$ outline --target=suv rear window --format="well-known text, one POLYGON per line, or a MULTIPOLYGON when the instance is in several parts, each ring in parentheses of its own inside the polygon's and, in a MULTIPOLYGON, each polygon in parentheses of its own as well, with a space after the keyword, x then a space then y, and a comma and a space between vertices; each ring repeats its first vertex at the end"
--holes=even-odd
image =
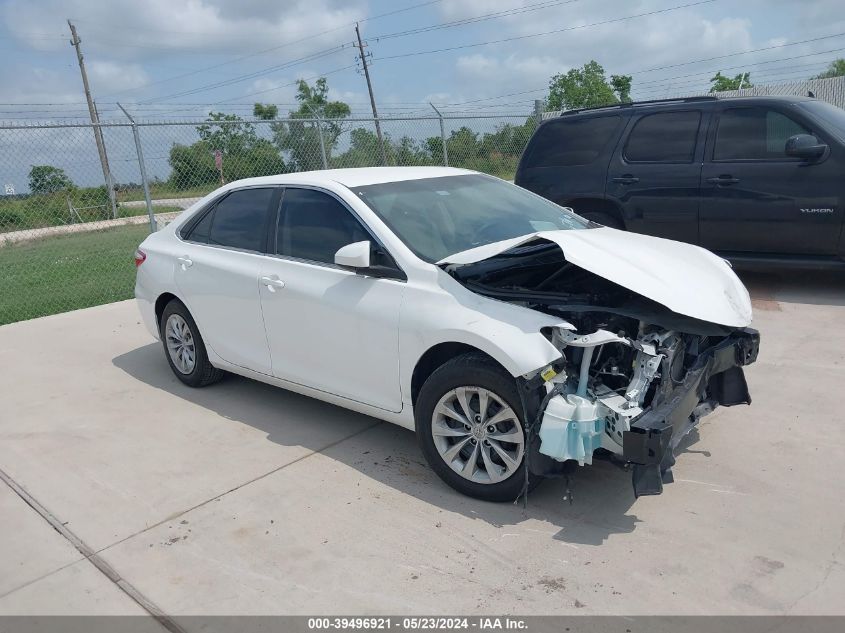
POLYGON ((626 161, 634 162, 690 163, 693 159, 700 121, 700 113, 695 111, 657 113, 644 116, 635 123, 626 143, 624 154, 626 161))
POLYGON ((526 167, 565 166, 587 165, 598 158, 609 141, 615 139, 623 118, 616 114, 615 116, 568 117, 564 116, 543 125, 533 142, 526 160, 526 167))

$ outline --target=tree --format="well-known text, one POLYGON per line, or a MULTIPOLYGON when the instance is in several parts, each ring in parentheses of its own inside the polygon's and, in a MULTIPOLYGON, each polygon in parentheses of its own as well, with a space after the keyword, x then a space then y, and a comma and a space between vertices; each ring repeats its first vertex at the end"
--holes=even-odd
POLYGON ((632 77, 627 75, 612 75, 611 77, 610 84, 619 101, 625 103, 631 102, 630 94, 632 83, 632 77))
POLYGON ((839 58, 830 63, 826 70, 812 78, 817 79, 821 79, 845 76, 845 59, 839 58))
POLYGON ((64 190, 74 189, 74 185, 63 169, 48 165, 33 165, 29 173, 29 189, 34 194, 49 194, 64 190))
MULTIPOLYGON (((534 117, 527 117, 525 123, 518 125, 510 123, 498 126, 494 131, 480 135, 469 128, 463 127, 452 131, 446 141, 446 147, 450 165, 463 167, 499 176, 505 178, 512 179, 519 158, 536 126, 534 117)), ((442 137, 434 136, 426 139, 424 146, 417 149, 426 156, 428 162, 415 164, 444 164, 442 137)))
POLYGON ((254 103, 253 116, 258 119, 265 120, 273 120, 277 118, 278 112, 278 106, 271 104, 254 103))
POLYGON ((549 96, 547 100, 547 105, 551 110, 562 109, 572 109, 598 106, 617 103, 623 95, 628 100, 631 87, 631 76, 612 76, 613 85, 607 81, 604 68, 595 60, 591 60, 581 68, 570 69, 565 75, 558 74, 552 77, 549 84, 549 96), (617 92, 621 93, 618 98, 617 92))
POLYGON ((738 74, 732 78, 722 75, 720 71, 710 80, 712 85, 709 92, 712 93, 726 91, 738 90, 741 88, 749 88, 753 86, 750 80, 750 73, 747 72, 738 74))
POLYGON ((258 140, 254 127, 251 123, 245 122, 237 115, 218 112, 210 112, 208 119, 209 123, 201 125, 196 128, 199 137, 214 149, 219 150, 226 154, 241 154, 249 150, 258 140))
POLYGON ((220 181, 214 158, 215 152, 220 151, 222 155, 224 177, 229 181, 249 177, 278 174, 288 171, 284 161, 276 148, 270 140, 259 137, 253 124, 243 121, 238 115, 211 112, 206 122, 196 128, 200 140, 190 145, 173 144, 170 152, 169 160, 172 170, 170 177, 171 184, 177 188, 208 187, 220 181))
MULTIPOLYGON (((349 135, 350 141, 348 150, 332 159, 332 167, 361 167, 381 165, 381 147, 376 133, 370 129, 359 127, 351 130, 349 135)), ((394 142, 387 134, 383 139, 389 164, 402 165, 428 165, 433 164, 429 153, 412 138, 405 136, 394 142)))
MULTIPOLYGON (((321 132, 328 159, 343 130, 343 120, 352 113, 349 105, 341 101, 329 101, 328 96, 328 86, 325 78, 319 78, 312 87, 304 80, 298 80, 296 100, 300 104, 297 109, 289 112, 289 120, 279 121, 272 125, 274 141, 279 150, 288 155, 291 165, 294 169, 302 171, 323 168, 319 134, 321 132), (320 119, 320 124, 313 120, 320 119)), ((274 120, 279 112, 275 105, 255 103, 254 116, 267 120, 274 120)))

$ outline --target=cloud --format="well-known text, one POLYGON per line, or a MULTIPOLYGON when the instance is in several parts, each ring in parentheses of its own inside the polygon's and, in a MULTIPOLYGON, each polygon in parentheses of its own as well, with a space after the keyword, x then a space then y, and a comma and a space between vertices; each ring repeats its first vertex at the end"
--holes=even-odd
POLYGON ((492 57, 481 54, 472 54, 474 55, 462 56, 457 59, 455 66, 460 73, 471 76, 484 75, 499 68, 500 64, 498 60, 492 57))
POLYGON ((104 61, 94 60, 87 65, 88 73, 92 86, 105 92, 111 92, 141 87, 149 82, 149 76, 139 64, 126 64, 110 61, 104 61))
POLYGON ((141 2, 126 0, 45 0, 37 2, 26 0, 7 0, 2 7, 2 17, 8 29, 25 45, 36 48, 56 50, 67 46, 68 30, 64 17, 69 15, 76 24, 85 47, 90 50, 108 50, 117 55, 150 57, 171 54, 176 51, 204 52, 209 54, 253 52, 258 49, 291 43, 284 48, 294 56, 311 52, 334 44, 337 38, 332 29, 348 25, 365 14, 365 5, 362 1, 343 2, 331 0, 287 0, 283 3, 260 0, 243 0, 237 3, 220 0, 148 0, 141 2), (296 42, 316 33, 315 37, 296 42))
MULTIPOLYGON (((717 56, 760 46, 752 37, 752 22, 737 8, 708 13, 709 4, 623 20, 618 18, 645 14, 667 8, 667 4, 648 0, 623 3, 563 2, 542 9, 527 11, 503 18, 481 22, 475 35, 466 38, 469 43, 490 40, 519 39, 463 51, 453 60, 455 74, 465 91, 477 93, 479 98, 500 94, 536 89, 540 97, 551 76, 595 60, 602 64, 608 74, 633 74, 635 95, 639 82, 650 82, 717 66, 719 62, 714 62, 658 72, 651 69, 684 61, 717 56)), ((455 19, 537 4, 525 1, 446 0, 439 9, 444 19, 455 19)), ((705 72, 698 80, 706 85, 707 76, 705 72)), ((654 83, 649 83, 649 90, 653 90, 654 83)))

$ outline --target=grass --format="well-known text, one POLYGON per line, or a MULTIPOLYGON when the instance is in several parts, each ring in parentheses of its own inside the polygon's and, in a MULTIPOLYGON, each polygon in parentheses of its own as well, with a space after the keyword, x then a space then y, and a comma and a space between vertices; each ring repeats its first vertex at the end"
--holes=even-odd
MULTIPOLYGON (((150 195, 153 200, 159 199, 180 198, 200 198, 222 186, 216 182, 204 186, 185 189, 178 189, 165 182, 150 184, 150 195)), ((144 200, 144 193, 141 187, 127 189, 121 189, 116 192, 118 202, 137 201, 144 200)))
POLYGON ((133 296, 135 275, 133 256, 135 248, 148 234, 148 226, 141 224, 96 231, 47 237, 43 239, 0 247, 0 325, 47 315, 128 299, 133 296))

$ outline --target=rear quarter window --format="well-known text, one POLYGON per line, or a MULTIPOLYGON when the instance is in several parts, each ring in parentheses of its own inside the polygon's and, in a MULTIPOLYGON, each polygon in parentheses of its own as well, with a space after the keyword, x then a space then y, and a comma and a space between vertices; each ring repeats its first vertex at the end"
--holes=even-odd
POLYGON ((609 116, 575 117, 568 118, 564 116, 547 123, 541 127, 530 147, 525 163, 525 167, 568 166, 587 165, 596 160, 616 138, 621 128, 622 117, 618 115, 609 116))

